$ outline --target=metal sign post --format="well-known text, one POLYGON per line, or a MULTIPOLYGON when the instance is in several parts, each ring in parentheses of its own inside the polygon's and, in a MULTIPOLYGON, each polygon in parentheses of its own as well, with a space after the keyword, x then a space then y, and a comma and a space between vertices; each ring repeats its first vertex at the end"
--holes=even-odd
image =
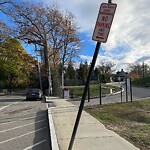
POLYGON ((127 78, 125 79, 126 91, 126 102, 128 102, 128 91, 127 82, 127 78))
POLYGON ((121 90, 121 104, 122 102, 122 84, 120 88, 121 90))
POLYGON ((130 94, 131 101, 132 103, 132 85, 131 78, 127 78, 126 81, 126 93, 127 97, 126 95, 127 99, 126 97, 126 102, 128 102, 128 94, 130 94))
POLYGON ((101 84, 100 82, 99 89, 99 95, 100 101, 100 105, 102 105, 102 89, 101 84))
POLYGON ((89 72, 86 83, 82 97, 78 112, 76 120, 73 131, 69 146, 68 150, 72 150, 72 148, 74 141, 75 137, 78 127, 81 116, 85 101, 89 85, 91 76, 92 74, 92 72, 94 68, 96 61, 99 51, 101 43, 99 42, 98 41, 95 49, 95 51, 92 62, 89 72))
POLYGON ((133 101, 132 90, 132 82, 130 77, 130 91, 131 103, 133 101))
MULTIPOLYGON (((97 41, 97 42, 94 54, 91 65, 88 75, 84 90, 81 101, 78 112, 75 123, 72 134, 68 149, 68 150, 72 150, 73 145, 76 134, 78 127, 81 116, 85 101, 88 89, 90 83, 91 75, 92 77, 92 72, 94 68, 97 58, 99 51, 101 43, 102 42, 107 42, 103 40, 100 39, 102 38, 91 38, 96 41, 97 41)), ((108 0, 108 4, 105 3, 101 4, 100 11, 101 12, 105 11, 110 12, 112 13, 113 11, 113 16, 115 12, 113 8, 113 10, 109 9, 113 7, 112 6, 111 0, 108 0), (105 5, 105 7, 102 7, 102 5, 105 5)), ((95 29, 93 35, 94 36, 96 37, 98 35, 99 37, 99 30, 97 30, 97 25, 98 25, 98 29, 102 30, 101 29, 101 25, 99 25, 98 24, 99 20, 98 18, 96 24, 95 29)), ((109 20, 110 21, 110 19, 105 19, 105 18, 100 17, 107 25, 107 21, 109 20)), ((108 30, 103 29, 105 30, 103 30, 104 35, 107 35, 104 33, 108 31, 107 36, 108 38, 108 33, 109 33, 108 30)), ((109 31, 110 29, 110 23, 109 24, 109 31)), ((106 41, 108 39, 106 38, 105 38, 106 41)), ((111 23, 112 23, 112 21, 111 19, 111 23)), ((110 18, 113 19, 112 17, 110 18)), ((98 17, 99 18, 99 14, 98 17)), ((107 18, 107 16, 105 17, 107 18)), ((114 7, 114 4, 113 5, 114 7)), ((116 7, 116 4, 115 5, 116 7)))

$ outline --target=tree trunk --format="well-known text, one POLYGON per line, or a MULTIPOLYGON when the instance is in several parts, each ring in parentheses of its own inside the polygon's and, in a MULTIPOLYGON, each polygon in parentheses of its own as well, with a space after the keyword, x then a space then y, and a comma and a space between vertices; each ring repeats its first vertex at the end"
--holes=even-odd
POLYGON ((59 78, 60 80, 59 75, 58 69, 55 69, 54 72, 53 85, 53 96, 56 96, 60 97, 61 95, 60 81, 59 78))
POLYGON ((45 66, 45 70, 48 81, 47 80, 48 84, 48 93, 47 93, 50 97, 52 94, 52 87, 51 74, 50 65, 49 61, 49 57, 48 52, 47 44, 45 41, 44 48, 44 54, 45 66))

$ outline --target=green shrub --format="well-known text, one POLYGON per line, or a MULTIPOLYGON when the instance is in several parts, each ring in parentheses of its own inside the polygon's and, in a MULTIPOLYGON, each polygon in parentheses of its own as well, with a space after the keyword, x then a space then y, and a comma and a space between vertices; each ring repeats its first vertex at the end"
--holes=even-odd
POLYGON ((150 87, 150 76, 148 77, 142 78, 133 80, 132 82, 133 86, 146 87, 150 87))

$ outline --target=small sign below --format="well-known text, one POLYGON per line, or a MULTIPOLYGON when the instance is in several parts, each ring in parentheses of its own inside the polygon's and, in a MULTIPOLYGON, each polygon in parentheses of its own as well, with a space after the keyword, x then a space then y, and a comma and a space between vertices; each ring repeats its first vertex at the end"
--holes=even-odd
POLYGON ((97 19, 95 27, 92 38, 94 41, 101 42, 105 43, 107 40, 108 36, 111 26, 114 16, 116 10, 117 4, 111 3, 102 3, 100 7, 99 13, 97 19))

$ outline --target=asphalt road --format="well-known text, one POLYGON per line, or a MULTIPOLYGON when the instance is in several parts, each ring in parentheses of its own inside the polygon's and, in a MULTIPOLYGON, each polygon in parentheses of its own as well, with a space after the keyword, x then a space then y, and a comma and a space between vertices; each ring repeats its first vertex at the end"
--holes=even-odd
MULTIPOLYGON (((101 102, 103 104, 113 103, 122 102, 131 101, 131 96, 129 90, 128 92, 128 96, 126 100, 126 89, 124 85, 124 91, 122 93, 122 100, 121 97, 121 93, 116 94, 112 95, 111 94, 105 97, 102 97, 101 102)), ((138 100, 145 98, 150 98, 150 88, 142 88, 132 87, 132 99, 133 101, 138 100)), ((91 98, 89 103, 86 99, 84 106, 85 105, 86 106, 92 105, 96 105, 100 104, 100 98, 91 98)), ((80 105, 80 101, 70 101, 74 104, 79 106, 80 105)))
POLYGON ((132 90, 133 88, 132 92, 133 90, 133 95, 135 99, 146 98, 150 97, 150 88, 141 88, 133 87, 132 90))
POLYGON ((48 121, 46 104, 44 102, 38 101, 25 101, 25 97, 21 96, 0 96, 0 150, 47 150, 51 150, 50 143, 49 128, 48 121))

